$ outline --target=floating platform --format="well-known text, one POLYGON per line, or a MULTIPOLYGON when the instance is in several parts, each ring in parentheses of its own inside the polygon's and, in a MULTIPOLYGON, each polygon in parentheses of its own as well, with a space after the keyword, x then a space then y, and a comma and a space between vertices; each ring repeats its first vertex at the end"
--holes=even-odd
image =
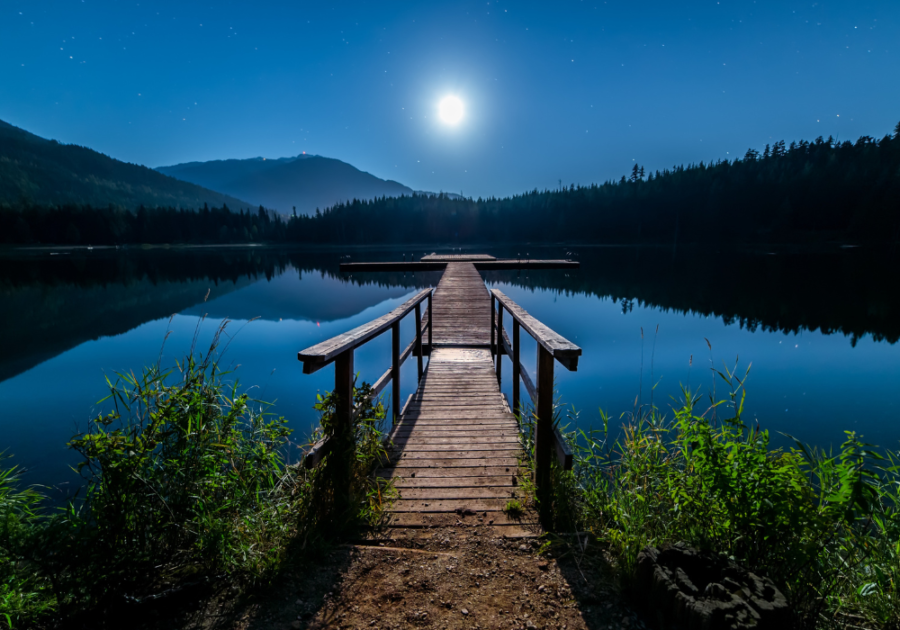
POLYGON ((443 271, 449 262, 471 262, 477 270, 555 269, 580 268, 580 262, 563 259, 496 259, 490 256, 485 259, 471 261, 451 260, 428 260, 428 255, 419 261, 340 263, 340 271, 345 272, 383 272, 400 271, 404 272, 415 271, 443 271))
POLYGON ((495 257, 485 254, 437 254, 433 253, 429 255, 423 256, 421 260, 429 262, 467 262, 490 261, 496 260, 495 257))

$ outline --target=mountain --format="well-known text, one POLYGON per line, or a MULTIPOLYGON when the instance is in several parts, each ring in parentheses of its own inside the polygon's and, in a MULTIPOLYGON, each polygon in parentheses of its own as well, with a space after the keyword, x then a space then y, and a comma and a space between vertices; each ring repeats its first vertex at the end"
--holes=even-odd
POLYGON ((0 203, 18 203, 23 200, 42 205, 87 204, 97 207, 104 207, 111 204, 135 210, 141 205, 149 207, 163 206, 196 209, 207 203, 214 208, 225 204, 235 210, 254 206, 237 198, 173 178, 146 167, 117 160, 88 148, 45 139, 0 120, 0 203))
POLYGON ((205 162, 194 162, 156 168, 160 173, 253 201, 258 204, 290 214, 295 206, 299 214, 312 214, 317 209, 324 209, 342 201, 411 195, 416 191, 395 181, 381 179, 337 159, 302 154, 295 157, 275 159, 262 158, 221 160, 205 162))

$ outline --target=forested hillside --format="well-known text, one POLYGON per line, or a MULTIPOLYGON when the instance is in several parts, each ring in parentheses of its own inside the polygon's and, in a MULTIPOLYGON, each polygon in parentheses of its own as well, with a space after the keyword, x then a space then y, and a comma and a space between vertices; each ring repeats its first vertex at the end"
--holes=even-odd
POLYGON ((393 197, 412 194, 413 190, 395 181, 381 179, 337 159, 308 155, 300 155, 291 158, 271 159, 260 158, 189 163, 157 168, 161 173, 202 186, 228 193, 286 214, 310 214, 340 202, 355 199, 372 199, 384 196, 393 197))
POLYGON ((812 142, 778 142, 760 152, 751 148, 742 159, 678 167, 647 174, 639 166, 616 182, 550 191, 534 191, 509 198, 454 201, 442 198, 400 198, 342 204, 315 218, 288 229, 288 239, 358 243, 400 242, 567 241, 613 243, 703 242, 712 239, 740 242, 852 239, 880 241, 900 239, 900 124, 894 135, 877 140, 870 137, 839 143, 821 137, 812 142))
POLYGON ((142 204, 148 207, 162 206, 197 209, 206 203, 217 206, 227 205, 235 209, 252 207, 248 202, 161 174, 147 167, 123 162, 87 148, 75 145, 68 145, 45 139, 0 121, 0 203, 15 204, 61 205, 66 204, 101 206, 115 205, 134 211, 142 204))
POLYGON ((900 240, 900 124, 893 135, 840 143, 821 137, 812 142, 778 142, 759 151, 751 149, 740 159, 679 167, 647 174, 636 164, 630 176, 604 184, 531 192, 504 199, 452 199, 444 195, 418 195, 343 203, 311 216, 294 216, 287 220, 260 211, 235 213, 223 209, 191 213, 173 209, 134 213, 72 205, 51 208, 21 203, 0 208, 0 242, 31 243, 254 242, 284 242, 325 244, 541 242, 622 243, 800 242, 836 240, 887 242, 900 240))

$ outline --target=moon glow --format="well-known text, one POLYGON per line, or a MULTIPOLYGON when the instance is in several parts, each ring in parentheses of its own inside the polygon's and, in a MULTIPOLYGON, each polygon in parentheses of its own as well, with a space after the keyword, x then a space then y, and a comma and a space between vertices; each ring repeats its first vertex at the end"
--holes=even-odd
POLYGON ((464 111, 464 107, 462 102, 458 97, 450 95, 443 98, 439 105, 439 116, 443 122, 450 125, 454 125, 460 122, 463 117, 464 111))

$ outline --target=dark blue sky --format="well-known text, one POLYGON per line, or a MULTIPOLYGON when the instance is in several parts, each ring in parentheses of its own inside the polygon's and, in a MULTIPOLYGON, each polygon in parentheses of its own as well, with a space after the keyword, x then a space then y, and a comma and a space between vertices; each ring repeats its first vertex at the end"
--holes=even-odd
POLYGON ((588 184, 622 176, 636 161, 650 169, 737 156, 768 142, 833 135, 845 139, 889 133, 900 119, 900 2, 717 0, 698 2, 651 1, 343 3, 307 2, 197 2, 0 0, 0 118, 40 135, 89 146, 123 160, 154 166, 197 160, 294 155, 302 151, 333 157, 417 189, 461 191, 468 196, 501 195, 571 183, 588 184), (456 128, 439 123, 436 103, 446 94, 457 94, 466 104, 466 117, 456 128))

